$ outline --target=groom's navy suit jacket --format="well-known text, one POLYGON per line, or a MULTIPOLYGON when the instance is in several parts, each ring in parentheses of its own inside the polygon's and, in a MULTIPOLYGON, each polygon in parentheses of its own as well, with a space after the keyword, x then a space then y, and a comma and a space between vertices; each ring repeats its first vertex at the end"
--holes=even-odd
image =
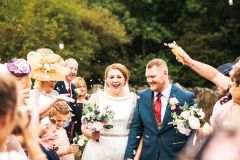
MULTIPOLYGON (((177 132, 177 131, 172 124, 168 123, 172 121, 171 110, 169 106, 167 106, 163 121, 159 129, 154 115, 153 106, 154 101, 153 100, 154 92, 149 88, 139 93, 139 96, 134 114, 131 128, 128 139, 128 142, 125 154, 125 158, 134 158, 134 153, 137 149, 139 144, 140 138, 138 138, 143 136, 143 143, 141 157, 140 159, 145 160, 171 160, 175 159, 181 150, 184 146, 189 137, 177 132)), ((190 92, 184 90, 180 88, 173 84, 172 85, 171 91, 169 99, 174 97, 177 98, 180 104, 184 104, 185 102, 191 105, 195 103, 194 95, 190 92)))

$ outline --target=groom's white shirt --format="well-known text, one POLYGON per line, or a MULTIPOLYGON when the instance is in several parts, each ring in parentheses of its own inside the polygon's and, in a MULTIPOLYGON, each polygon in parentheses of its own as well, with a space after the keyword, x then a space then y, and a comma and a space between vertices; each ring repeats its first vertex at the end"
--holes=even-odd
MULTIPOLYGON (((166 89, 161 92, 162 96, 161 97, 162 108, 161 109, 161 120, 162 122, 166 111, 166 109, 170 95, 171 91, 172 85, 170 82, 166 89)), ((154 103, 156 102, 157 98, 157 94, 159 93, 154 91, 154 103)))

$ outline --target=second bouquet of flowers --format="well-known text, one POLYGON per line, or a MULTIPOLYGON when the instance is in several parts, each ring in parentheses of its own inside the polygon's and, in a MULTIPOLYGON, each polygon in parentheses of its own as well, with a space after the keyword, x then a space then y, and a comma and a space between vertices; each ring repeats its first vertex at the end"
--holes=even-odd
MULTIPOLYGON (((109 106, 107 106, 101 110, 97 104, 89 104, 91 103, 84 105, 82 113, 82 125, 87 129, 93 132, 94 135, 99 134, 102 129, 109 129, 113 128, 112 122, 114 117, 114 112, 111 110, 110 110, 109 106)), ((98 139, 97 141, 99 141, 98 139)))
POLYGON ((169 105, 171 108, 172 113, 171 114, 173 121, 169 123, 172 124, 177 130, 179 132, 186 135, 186 136, 189 135, 192 129, 199 129, 201 124, 200 122, 204 117, 205 115, 201 108, 199 108, 198 109, 196 104, 192 106, 188 106, 190 105, 186 103, 182 106, 181 106, 176 98, 171 98, 169 101, 169 105), (181 113, 179 113, 179 110, 181 110, 181 113))
POLYGON ((82 135, 80 135, 76 134, 75 138, 73 138, 74 145, 75 144, 79 145, 79 147, 83 150, 85 147, 88 141, 88 138, 86 136, 82 135))

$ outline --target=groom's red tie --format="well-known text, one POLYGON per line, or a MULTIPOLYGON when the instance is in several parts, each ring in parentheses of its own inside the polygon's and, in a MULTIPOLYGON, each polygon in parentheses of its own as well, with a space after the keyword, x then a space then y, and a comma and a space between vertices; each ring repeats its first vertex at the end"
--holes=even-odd
POLYGON ((161 109, 162 105, 161 102, 161 98, 162 94, 160 93, 157 94, 157 99, 154 105, 154 110, 156 119, 158 126, 161 122, 161 109))

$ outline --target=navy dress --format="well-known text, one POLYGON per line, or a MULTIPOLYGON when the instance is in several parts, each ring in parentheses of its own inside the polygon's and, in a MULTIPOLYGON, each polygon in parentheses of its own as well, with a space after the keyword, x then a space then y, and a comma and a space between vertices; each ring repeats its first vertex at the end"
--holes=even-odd
POLYGON ((75 103, 73 109, 74 109, 73 112, 75 114, 73 118, 72 116, 72 121, 74 121, 74 130, 73 128, 74 134, 78 134, 78 135, 82 134, 81 130, 81 126, 82 122, 81 124, 82 113, 83 105, 85 104, 81 103, 75 103))
POLYGON ((54 150, 48 150, 42 146, 40 144, 40 146, 42 150, 46 155, 48 160, 59 160, 59 158, 57 154, 54 150))

